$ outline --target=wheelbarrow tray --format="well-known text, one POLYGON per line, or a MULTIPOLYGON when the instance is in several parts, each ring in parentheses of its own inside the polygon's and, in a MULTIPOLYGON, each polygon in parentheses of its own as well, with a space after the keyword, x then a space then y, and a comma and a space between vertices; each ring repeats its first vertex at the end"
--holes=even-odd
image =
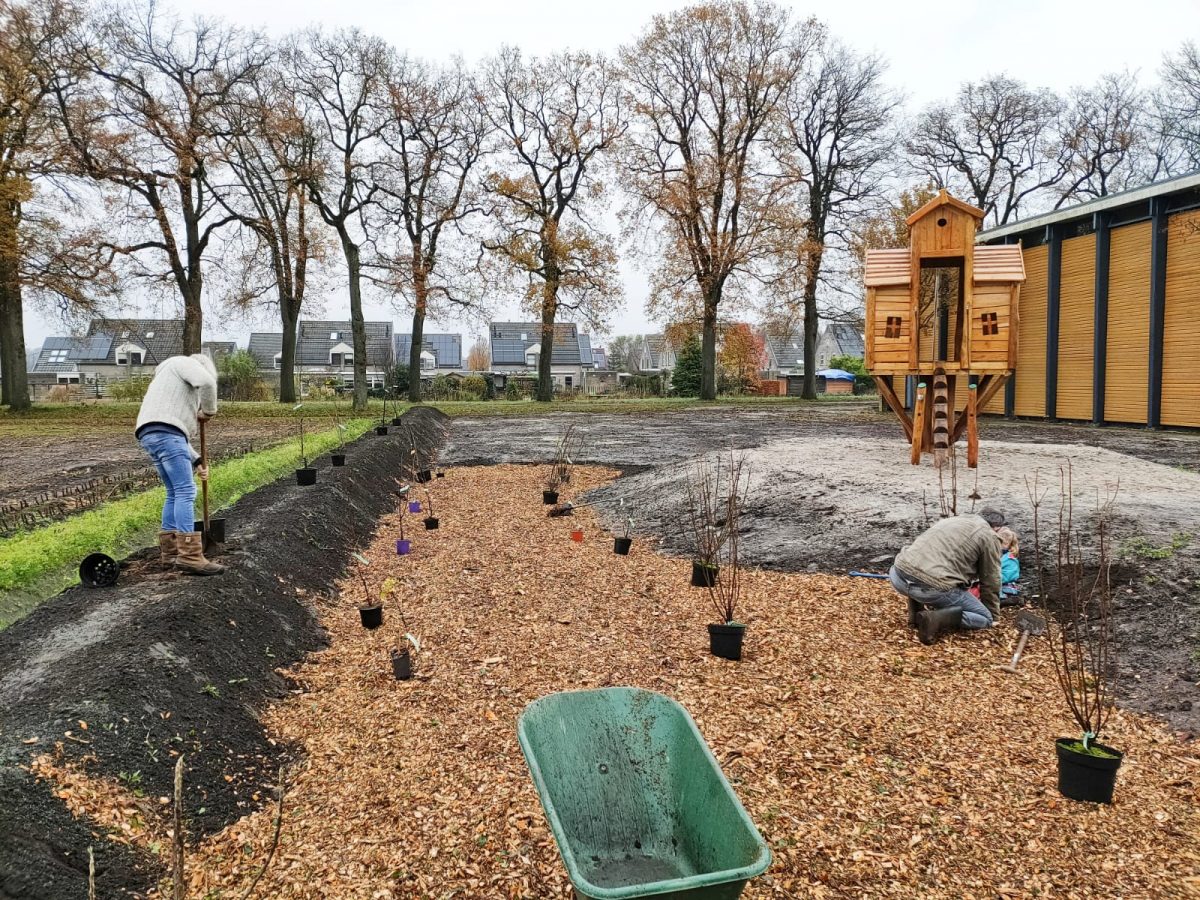
POLYGON ((532 702, 521 714, 518 726, 520 744, 570 878, 580 900, 624 900, 643 897, 672 900, 735 900, 749 879, 766 871, 772 855, 718 766, 692 718, 678 702, 660 694, 632 687, 554 693, 532 702))

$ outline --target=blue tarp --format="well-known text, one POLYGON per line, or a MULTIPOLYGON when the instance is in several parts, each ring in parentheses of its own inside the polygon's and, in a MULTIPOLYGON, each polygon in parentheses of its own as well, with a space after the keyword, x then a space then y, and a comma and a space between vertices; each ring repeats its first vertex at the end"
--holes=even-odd
POLYGON ((846 380, 853 381, 855 378, 854 374, 840 369, 825 369, 817 371, 817 377, 823 377, 829 380, 846 380))

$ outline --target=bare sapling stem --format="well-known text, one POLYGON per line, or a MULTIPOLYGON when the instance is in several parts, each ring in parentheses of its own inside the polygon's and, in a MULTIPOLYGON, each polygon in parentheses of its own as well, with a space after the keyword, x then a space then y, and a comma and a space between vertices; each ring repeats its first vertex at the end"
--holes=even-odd
POLYGON ((174 772, 173 848, 172 885, 173 900, 185 900, 184 865, 184 838, 182 805, 183 799, 183 773, 184 757, 182 753, 177 760, 174 772))

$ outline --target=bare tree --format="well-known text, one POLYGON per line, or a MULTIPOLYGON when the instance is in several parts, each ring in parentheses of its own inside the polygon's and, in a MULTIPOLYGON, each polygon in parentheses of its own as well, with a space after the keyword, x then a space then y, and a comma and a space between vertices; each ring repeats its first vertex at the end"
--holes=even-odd
POLYGON ((366 241, 363 216, 379 201, 377 171, 381 132, 387 127, 387 87, 393 71, 393 53, 385 42, 352 29, 327 34, 312 29, 287 50, 288 83, 292 85, 305 125, 306 138, 311 144, 310 164, 300 177, 323 221, 337 234, 347 268, 353 347, 354 382, 353 407, 357 412, 367 408, 367 348, 362 299, 362 246, 366 241))
POLYGON ((626 183, 633 200, 625 214, 634 223, 661 225, 659 246, 652 248, 651 306, 669 319, 692 318, 703 321, 701 398, 715 399, 717 322, 722 303, 738 278, 749 276, 770 257, 790 211, 786 203, 786 181, 766 171, 766 131, 802 61, 785 9, 772 3, 719 0, 655 17, 636 42, 622 49, 623 71, 631 94, 634 125, 623 158, 626 183))
POLYGON ((483 75, 488 120, 499 135, 496 167, 484 180, 490 198, 489 211, 496 224, 495 233, 483 244, 505 277, 525 282, 525 304, 538 313, 541 329, 536 400, 549 402, 554 394, 551 370, 556 321, 564 310, 599 328, 607 310, 621 293, 612 241, 586 214, 601 201, 605 186, 598 176, 601 160, 627 130, 616 76, 605 60, 585 54, 566 53, 525 61, 518 50, 507 47, 486 64, 483 75))
POLYGON ((248 236, 241 288, 233 299, 236 305, 248 306, 264 295, 274 294, 282 329, 279 400, 283 403, 296 402, 295 355, 298 320, 310 279, 310 263, 324 256, 324 243, 312 220, 309 195, 302 182, 302 175, 311 169, 312 142, 306 139, 303 121, 286 82, 278 71, 264 71, 227 110, 227 128, 221 142, 224 160, 233 175, 234 185, 218 195, 222 206, 244 226, 248 236))
POLYGON ((490 366, 490 349, 486 338, 480 337, 471 346, 466 358, 466 368, 470 371, 486 371, 490 366))
POLYGON ((1066 176, 1055 188, 1059 196, 1055 209, 1072 202, 1101 197, 1133 186, 1141 178, 1140 155, 1146 139, 1143 111, 1146 99, 1133 74, 1126 72, 1103 75, 1092 87, 1074 89, 1070 94, 1061 121, 1058 139, 1062 146, 1066 168, 1066 176))
POLYGON ((1153 98, 1153 116, 1160 140, 1157 149, 1158 174, 1171 175, 1200 168, 1200 47, 1193 41, 1184 42, 1175 54, 1166 56, 1160 72, 1161 84, 1153 98))
POLYGON ((81 77, 80 66, 65 50, 81 37, 82 10, 64 0, 40 0, 19 4, 0 0, 0 384, 0 402, 17 410, 30 406, 24 337, 24 304, 29 297, 57 307, 66 317, 90 312, 114 287, 110 255, 99 248, 96 229, 79 222, 78 210, 82 200, 76 184, 64 176, 69 168, 56 115, 55 90, 69 90, 81 77))
POLYGON ((1025 200, 1060 183, 1067 171, 1055 138, 1055 125, 1063 103, 1048 89, 1033 89, 1002 74, 962 85, 954 102, 934 104, 919 116, 905 147, 916 170, 938 187, 953 190, 980 208, 995 224, 1004 224, 1015 218, 1025 200))
POLYGON ((118 190, 125 205, 123 223, 131 232, 129 240, 110 242, 112 251, 141 262, 138 274, 156 283, 173 285, 182 299, 184 314, 183 345, 186 353, 200 352, 203 320, 202 299, 207 263, 205 255, 218 231, 237 220, 218 203, 214 181, 220 162, 218 139, 225 109, 242 87, 253 81, 270 56, 259 37, 200 18, 185 26, 148 2, 141 6, 105 8, 93 26, 100 39, 96 47, 79 47, 91 76, 90 90, 73 96, 59 91, 64 129, 79 172, 118 190))
MULTIPOLYGON (((804 399, 816 399, 816 359, 819 321, 818 292, 830 251, 847 251, 853 246, 853 226, 880 203, 884 180, 895 158, 893 122, 899 99, 883 85, 885 65, 879 56, 859 56, 838 42, 820 39, 815 49, 797 48, 805 61, 800 77, 795 79, 782 100, 778 144, 783 169, 797 187, 807 211, 792 247, 791 272, 799 283, 803 306, 804 344, 804 399)), ((802 34, 799 39, 807 44, 809 38, 802 34)))
POLYGON ((479 301, 462 288, 470 282, 470 268, 461 249, 457 255, 447 246, 466 218, 480 211, 471 177, 482 154, 485 126, 483 108, 472 78, 459 62, 442 70, 408 58, 399 60, 388 88, 390 122, 380 135, 390 154, 383 170, 381 205, 391 223, 401 226, 401 245, 387 264, 389 284, 413 306, 409 366, 408 400, 420 402, 420 376, 424 326, 427 314, 441 302, 462 311, 476 306, 479 301))

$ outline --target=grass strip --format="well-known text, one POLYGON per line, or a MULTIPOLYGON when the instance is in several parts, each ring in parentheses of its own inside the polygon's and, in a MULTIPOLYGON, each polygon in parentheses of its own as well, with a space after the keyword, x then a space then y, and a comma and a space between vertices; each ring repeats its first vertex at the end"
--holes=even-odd
MULTIPOLYGON (((118 559, 151 542, 159 526, 165 492, 162 486, 96 507, 65 520, 0 541, 0 628, 5 627, 30 608, 30 596, 11 598, 37 584, 39 594, 49 596, 77 580, 77 564, 88 553, 102 551, 118 559)), ((248 493, 278 478, 299 466, 299 439, 292 439, 270 448, 212 465, 209 483, 210 509, 226 508, 248 493)), ((305 444, 310 460, 336 447, 339 441, 336 427, 306 436, 305 444)), ((346 422, 346 441, 364 434, 375 423, 365 418, 346 422)))

